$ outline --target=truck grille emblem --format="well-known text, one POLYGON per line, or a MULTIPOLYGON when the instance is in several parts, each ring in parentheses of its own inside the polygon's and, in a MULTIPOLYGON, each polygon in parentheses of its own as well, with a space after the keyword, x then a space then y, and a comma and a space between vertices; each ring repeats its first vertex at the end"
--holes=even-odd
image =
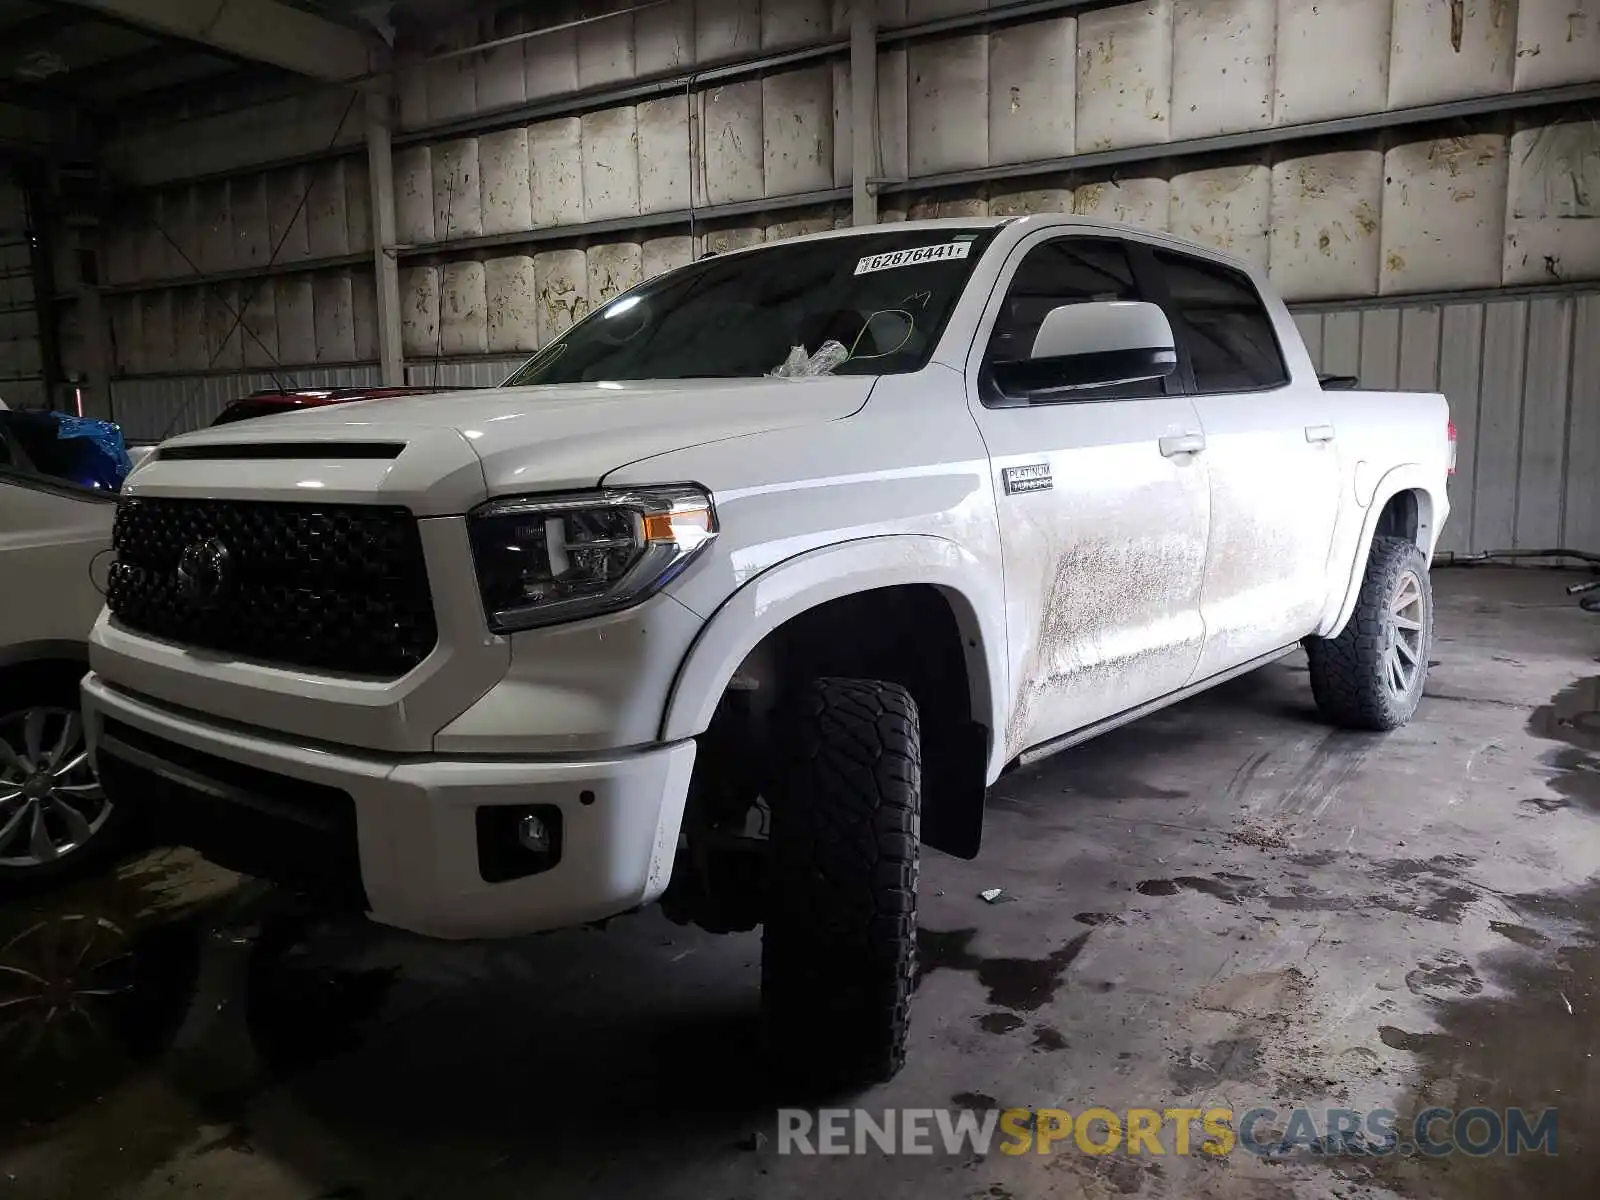
POLYGON ((178 589, 183 599, 198 607, 207 608, 215 604, 225 593, 231 580, 232 572, 229 549, 220 539, 214 537, 193 543, 185 548, 179 562, 177 574, 178 589))

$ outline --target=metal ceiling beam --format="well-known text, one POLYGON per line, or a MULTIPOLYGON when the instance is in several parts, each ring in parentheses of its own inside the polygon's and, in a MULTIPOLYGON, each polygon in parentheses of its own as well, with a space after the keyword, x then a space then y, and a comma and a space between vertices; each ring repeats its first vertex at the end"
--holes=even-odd
POLYGON ((165 36, 188 40, 227 54, 277 66, 299 74, 326 81, 348 80, 365 74, 372 66, 371 48, 377 43, 352 29, 274 0, 69 0, 72 4, 165 36))

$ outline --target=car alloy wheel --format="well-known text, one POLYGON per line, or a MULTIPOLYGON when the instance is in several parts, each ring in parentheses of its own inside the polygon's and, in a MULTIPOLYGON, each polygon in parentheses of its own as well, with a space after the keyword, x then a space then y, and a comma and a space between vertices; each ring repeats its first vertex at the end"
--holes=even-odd
POLYGON ((0 946, 0 1050, 17 1063, 44 1051, 67 1059, 102 1045, 113 1033, 115 1007, 133 988, 133 960, 129 933, 106 918, 85 914, 69 914, 40 921, 0 946))
POLYGON ((113 809, 94 774, 84 740, 82 720, 76 711, 56 706, 40 705, 0 717, 0 867, 19 869, 42 866, 82 849, 105 824, 113 809))
POLYGON ((1404 697, 1410 694, 1424 665, 1422 659, 1425 615, 1423 594, 1420 582, 1413 572, 1408 571, 1401 577, 1390 605, 1391 635, 1384 662, 1385 679, 1395 697, 1404 697))

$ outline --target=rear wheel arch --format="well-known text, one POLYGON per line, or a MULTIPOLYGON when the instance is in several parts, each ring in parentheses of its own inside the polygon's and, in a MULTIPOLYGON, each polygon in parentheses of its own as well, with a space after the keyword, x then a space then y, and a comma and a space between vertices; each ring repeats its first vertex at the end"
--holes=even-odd
POLYGON ((1372 503, 1367 506, 1355 552, 1346 566, 1341 588, 1337 574, 1332 576, 1334 584, 1323 620, 1314 635, 1327 638, 1336 637, 1348 623, 1355 609, 1376 538, 1396 537, 1418 547, 1426 560, 1431 561, 1443 508, 1424 469, 1413 464, 1396 468, 1383 477, 1375 490, 1372 503))

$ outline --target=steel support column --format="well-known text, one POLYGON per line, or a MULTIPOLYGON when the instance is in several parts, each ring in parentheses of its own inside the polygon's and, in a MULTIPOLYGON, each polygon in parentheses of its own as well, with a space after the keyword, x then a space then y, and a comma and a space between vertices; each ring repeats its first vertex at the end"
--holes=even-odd
POLYGON ((401 335, 401 325, 395 235, 396 226, 391 146, 392 96, 385 80, 384 85, 375 85, 365 93, 366 136, 371 194, 370 212, 376 304, 378 353, 381 381, 385 386, 399 386, 405 383, 401 335))
POLYGON ((876 196, 871 180, 879 174, 877 159, 877 36, 875 16, 870 0, 853 0, 850 17, 851 46, 850 53, 850 82, 852 125, 852 223, 857 226, 875 224, 878 218, 876 196))

